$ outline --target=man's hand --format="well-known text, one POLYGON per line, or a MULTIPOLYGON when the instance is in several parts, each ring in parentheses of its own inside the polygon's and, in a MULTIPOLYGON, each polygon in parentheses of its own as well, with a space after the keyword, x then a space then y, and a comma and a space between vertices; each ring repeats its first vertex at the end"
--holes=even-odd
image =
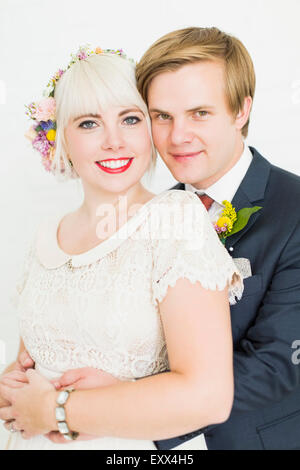
POLYGON ((34 368, 35 364, 35 363, 29 354, 25 349, 19 356, 16 362, 16 370, 20 370, 23 372, 30 368, 34 368))
POLYGON ((57 390, 68 387, 72 386, 76 389, 88 389, 97 388, 114 384, 115 384, 121 381, 110 374, 104 371, 90 367, 75 369, 67 371, 58 379, 51 381, 57 390))
MULTIPOLYGON (((60 379, 53 380, 51 381, 57 390, 63 389, 71 386, 77 389, 86 389, 97 388, 114 384, 120 382, 118 379, 106 372, 89 367, 75 369, 65 372, 60 379)), ((54 443, 67 444, 72 442, 65 439, 59 432, 54 431, 44 435, 54 443)), ((90 435, 81 433, 77 439, 82 441, 96 439, 95 435, 90 435)))

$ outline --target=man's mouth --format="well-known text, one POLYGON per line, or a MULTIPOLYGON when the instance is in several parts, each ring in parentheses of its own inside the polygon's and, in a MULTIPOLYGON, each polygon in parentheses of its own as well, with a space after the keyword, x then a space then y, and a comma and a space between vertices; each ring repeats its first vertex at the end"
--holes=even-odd
POLYGON ((173 153, 172 151, 171 155, 175 158, 190 158, 195 157, 200 155, 203 151, 201 150, 202 151, 194 152, 187 152, 173 153))
POLYGON ((126 171, 130 166, 133 160, 133 158, 127 158, 121 159, 122 158, 118 159, 108 159, 100 161, 95 162, 99 169, 100 168, 104 171, 108 173, 120 173, 126 171))

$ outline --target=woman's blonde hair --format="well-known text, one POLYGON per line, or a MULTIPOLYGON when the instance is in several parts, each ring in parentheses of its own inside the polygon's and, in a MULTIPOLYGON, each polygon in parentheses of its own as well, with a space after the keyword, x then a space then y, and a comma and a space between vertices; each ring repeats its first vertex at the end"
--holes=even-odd
MULTIPOLYGON (((147 104, 148 93, 149 87, 153 79, 158 75, 165 72, 174 71, 185 65, 201 61, 222 61, 224 65, 225 75, 225 89, 229 107, 235 117, 242 108, 246 97, 249 96, 253 99, 255 91, 255 73, 253 64, 250 56, 244 45, 236 38, 221 31, 215 27, 208 28, 192 27, 170 32, 155 42, 145 53, 138 64, 136 70, 137 86, 144 100, 147 104)), ((242 134, 245 138, 248 133, 249 119, 242 129, 242 134)))
MULTIPOLYGON (((136 87, 135 67, 132 62, 119 56, 106 53, 92 55, 83 60, 79 60, 70 67, 59 80, 55 88, 56 111, 57 127, 55 156, 53 162, 54 173, 59 180, 78 177, 67 155, 65 137, 65 129, 71 119, 87 114, 99 114, 99 109, 105 110, 111 106, 120 106, 137 107, 145 114, 151 140, 152 141, 151 124, 146 105, 136 87), (60 172, 63 167, 64 171, 60 172)), ((153 170, 156 160, 156 153, 152 142, 152 159, 148 170, 153 170)))

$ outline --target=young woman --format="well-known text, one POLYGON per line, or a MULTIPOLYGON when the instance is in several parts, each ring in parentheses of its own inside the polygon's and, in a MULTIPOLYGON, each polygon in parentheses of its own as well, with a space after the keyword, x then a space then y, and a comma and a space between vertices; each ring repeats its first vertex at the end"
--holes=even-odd
POLYGON ((27 256, 22 283, 19 287, 19 305, 21 340, 20 351, 26 348, 35 362, 35 370, 8 372, 2 376, 0 387, 0 417, 12 432, 9 449, 58 449, 62 446, 48 439, 44 434, 58 430, 66 437, 76 438, 66 449, 156 449, 153 441, 186 433, 228 419, 233 399, 232 343, 229 304, 242 296, 243 285, 239 273, 212 226, 205 208, 197 196, 189 192, 171 190, 155 195, 146 190, 140 179, 155 161, 147 109, 136 88, 134 65, 121 52, 96 50, 88 53, 81 50, 64 73, 60 71, 51 82, 50 97, 38 105, 31 105, 29 112, 36 121, 32 131, 33 144, 43 153, 44 166, 59 176, 80 178, 84 192, 83 204, 74 212, 46 219, 40 226, 27 256), (100 388, 92 381, 88 390, 77 390, 62 397, 50 382, 68 370, 89 366, 119 379, 100 388), (57 405, 58 396, 67 402, 57 405))

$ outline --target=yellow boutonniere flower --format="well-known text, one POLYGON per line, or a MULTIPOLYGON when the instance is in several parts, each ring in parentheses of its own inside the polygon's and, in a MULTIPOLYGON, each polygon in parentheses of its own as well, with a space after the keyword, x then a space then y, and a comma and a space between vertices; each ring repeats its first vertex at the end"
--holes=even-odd
POLYGON ((232 230, 233 226, 233 224, 231 220, 228 216, 223 216, 219 218, 217 222, 217 226, 221 229, 225 228, 225 232, 226 231, 230 232, 232 230))
POLYGON ((247 224, 251 215, 261 209, 263 207, 256 206, 249 208, 242 208, 237 214, 235 209, 229 201, 225 200, 224 199, 223 203, 225 207, 220 217, 216 223, 214 223, 214 227, 219 237, 224 245, 227 237, 232 235, 238 232, 244 228, 247 224))

